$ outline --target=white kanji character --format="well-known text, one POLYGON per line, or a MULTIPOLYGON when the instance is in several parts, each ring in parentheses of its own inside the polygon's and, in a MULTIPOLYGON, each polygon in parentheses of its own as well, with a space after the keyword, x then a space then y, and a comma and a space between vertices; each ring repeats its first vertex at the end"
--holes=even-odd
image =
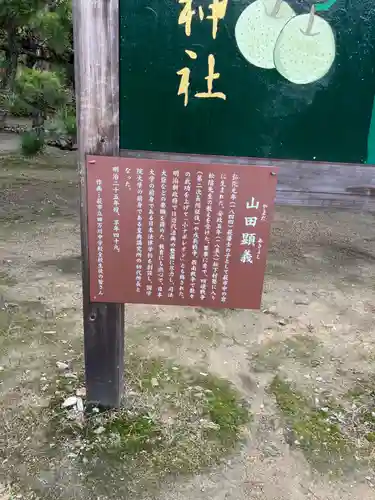
POLYGON ((253 259, 250 250, 249 251, 248 249, 244 251, 240 259, 242 263, 253 263, 253 259))
POLYGON ((251 203, 249 202, 246 203, 246 207, 247 209, 251 209, 253 208, 258 209, 259 207, 259 201, 255 201, 254 197, 251 198, 251 203))
POLYGON ((256 242, 256 234, 254 233, 242 233, 242 238, 241 245, 247 245, 254 246, 256 242))
POLYGON ((251 226, 255 227, 258 218, 256 217, 245 217, 245 225, 247 226, 251 226))

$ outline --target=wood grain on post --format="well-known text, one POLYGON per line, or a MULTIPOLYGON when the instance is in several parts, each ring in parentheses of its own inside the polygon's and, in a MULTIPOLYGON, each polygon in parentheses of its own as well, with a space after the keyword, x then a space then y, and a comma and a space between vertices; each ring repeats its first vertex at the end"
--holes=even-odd
POLYGON ((88 245, 86 175, 85 154, 118 156, 119 148, 119 0, 73 0, 74 40, 74 49, 79 151, 78 166, 80 181, 80 197, 83 292, 84 335, 87 396, 88 403, 97 404, 103 407, 119 407, 123 389, 124 357, 124 306, 120 304, 90 304, 89 290, 88 245))

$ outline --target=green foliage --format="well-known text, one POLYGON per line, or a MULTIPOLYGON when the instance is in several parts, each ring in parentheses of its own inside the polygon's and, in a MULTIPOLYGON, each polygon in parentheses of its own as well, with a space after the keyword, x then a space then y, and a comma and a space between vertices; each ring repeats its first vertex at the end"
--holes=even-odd
POLYGON ((33 156, 39 153, 43 150, 45 145, 44 138, 44 134, 38 134, 36 130, 32 129, 22 133, 21 138, 21 147, 22 153, 26 156, 33 156))
POLYGON ((46 0, 0 0, 0 28, 6 27, 14 25, 19 26, 23 23, 27 21, 40 8, 47 3, 46 0))
POLYGON ((250 421, 250 413, 234 388, 226 381, 209 374, 203 374, 171 364, 161 359, 145 359, 131 353, 127 358, 126 378, 130 395, 124 408, 116 411, 98 411, 88 408, 86 419, 76 422, 66 418, 66 410, 61 410, 61 403, 72 390, 64 388, 66 381, 59 378, 57 390, 50 405, 53 415, 50 430, 54 436, 66 443, 67 439, 73 444, 79 440, 82 444, 79 454, 85 461, 94 462, 96 456, 112 467, 120 466, 122 470, 143 469, 160 473, 196 472, 201 468, 217 462, 236 445, 242 433, 242 426, 250 421))
POLYGON ((221 442, 229 445, 236 440, 240 427, 248 422, 250 418, 247 408, 238 400, 238 396, 230 384, 224 380, 219 380, 209 375, 202 381, 207 389, 206 412, 210 419, 217 427, 216 433, 221 442))
POLYGON ((71 48, 72 44, 72 9, 71 0, 61 0, 54 5, 56 5, 53 10, 49 9, 41 9, 37 11, 31 21, 31 27, 40 40, 41 44, 58 54, 62 54, 71 48))
POLYGON ((54 122, 57 130, 63 135, 67 135, 75 138, 77 133, 77 128, 75 110, 74 106, 64 106, 58 110, 54 118, 54 122))
POLYGON ((67 106, 68 107, 62 108, 63 121, 65 126, 66 131, 69 136, 76 137, 77 133, 77 125, 75 108, 70 106, 71 107, 67 106))
POLYGON ((15 93, 20 100, 30 112, 40 111, 42 115, 46 117, 50 113, 55 112, 58 108, 66 103, 68 99, 68 94, 62 83, 56 73, 34 69, 25 68, 18 73, 15 83, 15 93))
MULTIPOLYGON (((40 125, 46 117, 68 102, 68 93, 64 87, 66 83, 71 84, 73 76, 73 45, 72 0, 0 0, 0 67, 4 68, 0 75, 0 89, 5 89, 11 93, 10 98, 7 102, 2 101, 0 109, 2 121, 6 112, 18 116, 33 116, 34 120, 40 125), (20 69, 20 61, 26 65, 26 69, 20 69), (53 71, 41 71, 46 68, 53 68, 53 71)), ((68 135, 75 135, 70 117, 65 118, 68 135)))
POLYGON ((61 107, 54 116, 45 123, 45 129, 48 139, 61 146, 64 146, 64 149, 72 148, 76 144, 77 130, 75 108, 70 105, 61 107))
POLYGON ((18 117, 28 117, 30 114, 30 108, 15 92, 9 91, 5 92, 6 97, 4 100, 4 109, 11 114, 18 117))
POLYGON ((160 425, 156 422, 147 414, 133 415, 124 417, 124 413, 122 416, 116 415, 110 419, 106 427, 106 432, 108 436, 116 435, 118 441, 117 445, 121 446, 123 452, 134 455, 144 451, 151 451, 162 435, 160 425))
POLYGON ((276 402, 284 417, 289 435, 289 442, 300 448, 315 469, 322 471, 336 471, 344 466, 346 461, 348 462, 353 455, 353 451, 351 443, 341 431, 338 424, 334 422, 330 416, 329 412, 333 410, 339 411, 338 408, 328 408, 327 411, 314 408, 304 396, 293 388, 289 383, 276 376, 273 381, 270 387, 270 392, 274 395, 276 402))

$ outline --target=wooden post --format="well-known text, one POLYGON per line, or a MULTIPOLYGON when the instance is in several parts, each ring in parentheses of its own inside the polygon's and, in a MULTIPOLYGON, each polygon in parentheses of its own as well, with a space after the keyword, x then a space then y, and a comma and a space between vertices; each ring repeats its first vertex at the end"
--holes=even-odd
POLYGON ((124 306, 120 304, 92 304, 89 298, 89 278, 87 210, 87 191, 85 158, 87 154, 119 156, 119 4, 119 0, 73 0, 74 39, 75 79, 76 89, 79 151, 78 168, 80 179, 80 198, 83 299, 85 360, 87 399, 89 404, 97 404, 104 408, 119 407, 123 389, 124 357, 124 306))

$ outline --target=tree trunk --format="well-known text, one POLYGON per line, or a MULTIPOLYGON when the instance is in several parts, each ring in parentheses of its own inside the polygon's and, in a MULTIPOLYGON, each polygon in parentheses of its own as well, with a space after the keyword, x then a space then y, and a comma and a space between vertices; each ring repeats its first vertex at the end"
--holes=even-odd
POLYGON ((1 105, 0 107, 0 131, 4 130, 6 123, 7 114, 7 110, 5 110, 1 105))
POLYGON ((44 123, 45 119, 44 114, 40 110, 34 109, 32 113, 32 127, 35 131, 38 137, 42 137, 41 136, 44 132, 44 123))
POLYGON ((1 88, 6 89, 13 90, 15 78, 16 78, 17 68, 19 55, 19 51, 16 38, 17 34, 16 30, 13 28, 9 28, 7 32, 7 47, 5 51, 5 74, 3 79, 1 83, 1 88))

